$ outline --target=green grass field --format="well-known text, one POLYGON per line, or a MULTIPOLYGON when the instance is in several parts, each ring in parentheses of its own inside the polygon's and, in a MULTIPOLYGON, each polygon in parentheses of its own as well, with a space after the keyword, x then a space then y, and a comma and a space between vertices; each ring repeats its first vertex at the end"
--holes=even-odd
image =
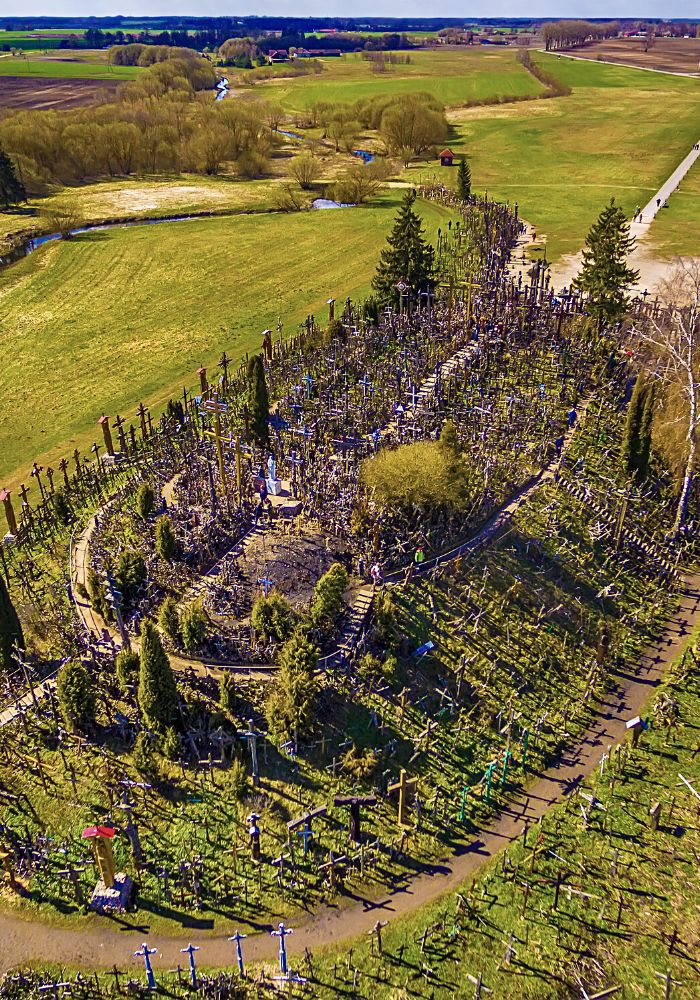
MULTIPOLYGON (((537 61, 574 89, 569 97, 519 103, 506 107, 485 107, 452 112, 451 148, 470 156, 474 189, 519 203, 522 215, 546 236, 549 259, 579 250, 591 223, 612 195, 631 216, 636 204, 644 205, 700 136, 697 114, 700 81, 538 54, 537 61)), ((409 171, 409 176, 435 172, 419 165, 409 171)), ((456 171, 438 170, 439 176, 453 183, 456 171)))
POLYGON ((696 162, 669 201, 669 207, 659 212, 650 231, 650 239, 656 254, 664 258, 671 258, 675 256, 700 256, 700 163, 696 162))
POLYGON ((139 67, 117 66, 109 66, 106 61, 106 53, 92 53, 90 49, 79 52, 64 50, 61 55, 53 54, 45 59, 0 56, 0 76, 73 79, 80 78, 86 79, 129 80, 135 79, 143 70, 139 67), (94 54, 103 58, 91 58, 94 54))
MULTIPOLYGON (((53 461, 77 445, 85 447, 95 439, 95 422, 102 412, 132 411, 140 398, 156 406, 191 382, 198 365, 215 362, 224 348, 235 359, 260 346, 260 331, 282 319, 289 333, 310 311, 325 316, 325 303, 331 294, 340 298, 365 294, 401 194, 395 191, 371 205, 356 209, 286 215, 240 216, 98 232, 47 246, 0 274, 0 296, 3 318, 0 341, 4 363, 0 377, 0 392, 6 401, 0 416, 0 472, 4 486, 25 478, 35 457, 53 461)), ((422 208, 431 234, 447 214, 428 204, 422 208)))
POLYGON ((521 97, 541 93, 544 89, 517 61, 515 51, 487 51, 463 48, 410 52, 411 64, 388 66, 385 74, 372 72, 369 63, 358 54, 323 60, 324 74, 277 81, 256 85, 255 95, 280 102, 289 112, 305 110, 318 101, 349 103, 381 94, 400 94, 419 91, 429 92, 448 106, 458 106, 497 97, 521 97))

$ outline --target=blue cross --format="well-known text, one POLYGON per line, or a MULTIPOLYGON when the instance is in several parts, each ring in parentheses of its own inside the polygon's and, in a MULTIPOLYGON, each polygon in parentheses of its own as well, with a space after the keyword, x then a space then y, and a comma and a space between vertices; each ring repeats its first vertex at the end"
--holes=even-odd
POLYGON ((199 950, 199 946, 193 946, 190 942, 187 947, 180 950, 183 953, 187 953, 189 957, 190 978, 193 989, 197 990, 198 986, 196 968, 194 953, 199 950))
POLYGON ((274 581, 267 578, 258 578, 257 583, 263 585, 264 593, 265 597, 267 597, 270 589, 274 586, 274 581))
POLYGON ((304 827, 300 830, 296 831, 296 835, 303 836, 303 853, 305 857, 308 855, 309 843, 314 838, 314 833, 311 826, 311 822, 308 818, 305 822, 304 827))
POLYGON ((362 386, 363 390, 363 400, 366 399, 367 393, 369 391, 373 391, 372 384, 367 374, 357 383, 362 386))
POLYGON ((145 966, 147 977, 148 988, 152 990, 156 988, 156 983, 150 959, 150 955, 157 953, 157 948, 149 949, 149 948, 146 942, 144 942, 140 951, 133 952, 135 956, 143 957, 145 962, 145 966))
POLYGON ((279 959, 280 971, 284 976, 287 972, 287 959, 285 937, 294 931, 285 927, 284 923, 280 922, 278 925, 278 931, 271 931, 271 936, 278 936, 280 940, 279 959))
POLYGON ((302 377, 302 381, 306 384, 307 398, 310 398, 311 392, 311 388, 315 381, 313 377, 309 372, 306 375, 302 377))
POLYGON ((244 965, 241 946, 241 941, 247 937, 247 935, 241 934, 237 929, 235 934, 227 939, 230 941, 235 941, 236 945, 236 953, 239 973, 243 978, 244 974, 244 965))

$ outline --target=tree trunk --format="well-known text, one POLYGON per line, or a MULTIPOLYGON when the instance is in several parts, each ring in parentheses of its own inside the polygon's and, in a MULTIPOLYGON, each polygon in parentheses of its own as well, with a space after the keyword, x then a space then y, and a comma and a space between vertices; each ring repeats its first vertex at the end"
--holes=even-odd
POLYGON ((697 451, 697 428, 696 413, 697 405, 694 391, 691 391, 689 421, 687 438, 689 443, 689 448, 682 487, 679 499, 673 531, 673 535, 677 536, 685 525, 690 494, 693 482, 697 451))

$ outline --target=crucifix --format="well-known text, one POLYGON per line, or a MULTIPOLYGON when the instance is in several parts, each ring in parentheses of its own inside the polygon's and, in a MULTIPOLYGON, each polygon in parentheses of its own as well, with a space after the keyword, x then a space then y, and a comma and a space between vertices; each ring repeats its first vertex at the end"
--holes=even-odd
POLYGON ((35 478, 39 488, 42 500, 45 500, 45 493, 43 484, 41 480, 40 475, 43 470, 43 466, 38 466, 36 462, 34 462, 30 475, 31 474, 32 478, 35 478))
POLYGON ((289 934, 293 933, 293 929, 285 927, 284 923, 280 922, 278 925, 278 930, 270 932, 271 936, 275 936, 279 937, 279 961, 280 971, 283 975, 287 973, 287 958, 285 938, 289 934))
POLYGON ((247 937, 247 935, 241 934, 237 929, 232 937, 227 938, 230 941, 235 941, 236 945, 236 955, 239 974, 242 978, 245 974, 244 969, 244 963, 242 954, 241 941, 247 937))
POLYGON ((150 956, 157 953, 157 949, 155 948, 150 949, 145 941, 142 945, 141 950, 134 952, 135 956, 144 958, 148 987, 151 991, 156 988, 156 982, 151 963, 150 956))
POLYGON ((259 786, 259 771, 257 749, 257 739, 262 737, 263 734, 255 730, 253 724, 253 719, 248 719, 248 729, 238 733, 239 737, 247 741, 250 749, 253 781, 254 786, 259 786))
POLYGON ((417 784, 417 778, 408 779, 406 770, 401 768, 399 781, 387 787, 387 792, 390 794, 396 791, 399 793, 398 806, 398 821, 399 825, 407 825, 407 795, 415 791, 417 784))
POLYGON ((308 855, 309 842, 314 838, 315 834, 312 828, 312 820, 327 815, 327 806, 323 805, 307 812, 302 816, 288 822, 287 827, 290 833, 294 832, 303 837, 303 853, 305 857, 308 855), (302 826, 301 830, 297 829, 302 826))
POLYGON ((54 469, 49 465, 46 470, 46 474, 49 482, 49 486, 50 492, 53 495, 55 491, 54 482, 53 483, 54 469))
POLYGON ((354 843, 359 843, 361 840, 361 818, 360 811, 361 807, 375 806, 377 802, 376 796, 366 796, 362 797, 354 796, 335 796, 333 800, 334 806, 349 806, 349 826, 348 828, 350 840, 354 843))
POLYGON ((263 587, 264 595, 266 597, 268 596, 269 592, 274 586, 274 581, 265 577, 257 579, 257 583, 263 587))
POLYGON ((65 488, 69 488, 69 482, 68 478, 67 471, 69 464, 65 458, 61 458, 59 465, 59 469, 63 476, 65 488))

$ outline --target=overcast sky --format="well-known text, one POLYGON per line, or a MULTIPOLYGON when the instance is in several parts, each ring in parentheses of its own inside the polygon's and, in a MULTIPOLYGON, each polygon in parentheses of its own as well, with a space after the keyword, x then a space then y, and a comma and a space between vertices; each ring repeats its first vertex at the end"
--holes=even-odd
POLYGON ((523 17, 590 17, 609 18, 620 17, 691 18, 700 16, 697 0, 608 0, 532 0, 524 4, 519 0, 492 0, 485 4, 466 4, 461 0, 436 0, 428 5, 422 0, 236 0, 221 5, 211 0, 92 0, 1 0, 0 16, 102 16, 119 14, 133 16, 154 16, 186 14, 199 16, 272 15, 303 16, 340 16, 453 17, 457 18, 510 16, 523 17))

